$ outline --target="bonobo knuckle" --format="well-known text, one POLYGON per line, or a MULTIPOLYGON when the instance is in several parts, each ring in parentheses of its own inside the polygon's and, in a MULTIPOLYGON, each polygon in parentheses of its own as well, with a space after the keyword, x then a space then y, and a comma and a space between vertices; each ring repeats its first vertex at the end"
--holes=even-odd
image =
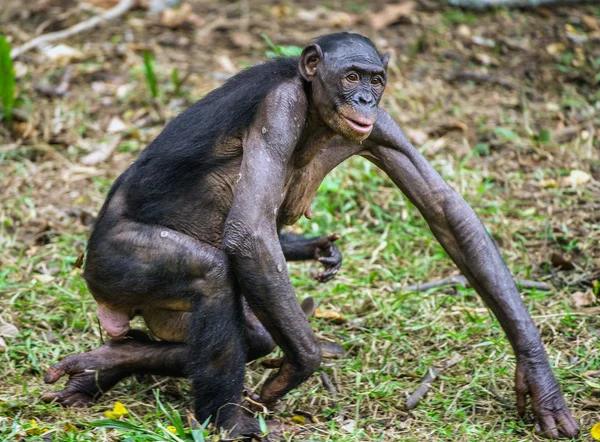
POLYGON ((313 374, 320 367, 322 360, 322 354, 320 346, 316 345, 309 351, 305 351, 299 356, 298 360, 299 370, 301 375, 303 379, 307 378, 313 374))

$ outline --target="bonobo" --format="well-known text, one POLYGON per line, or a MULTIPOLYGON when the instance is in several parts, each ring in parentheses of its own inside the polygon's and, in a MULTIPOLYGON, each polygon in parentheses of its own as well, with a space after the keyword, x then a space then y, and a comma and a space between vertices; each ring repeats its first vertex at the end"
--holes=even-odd
POLYGON ((499 320, 517 356, 516 385, 518 413, 524 415, 528 396, 543 432, 549 437, 574 436, 579 428, 567 407, 552 372, 538 332, 493 241, 469 205, 451 189, 409 141, 394 120, 378 106, 385 87, 388 57, 380 54, 370 40, 358 34, 341 33, 323 36, 305 48, 299 58, 279 58, 244 70, 175 118, 114 183, 90 236, 84 276, 98 305, 98 319, 112 339, 94 351, 68 357, 48 370, 46 382, 54 382, 66 373, 69 377, 66 389, 45 396, 64 404, 86 404, 126 376, 135 373, 186 375, 192 380, 196 416, 201 423, 210 416, 216 425, 240 435, 258 430, 257 422, 240 408, 246 362, 271 352, 276 343, 285 353, 279 370, 265 382, 259 397, 268 407, 310 376, 321 364, 321 348, 296 297, 286 268, 286 258, 322 260, 326 269, 318 278, 328 280, 338 268, 342 257, 333 245, 336 236, 307 239, 279 237, 280 227, 293 224, 302 216, 311 217, 310 203, 325 175, 352 155, 361 155, 383 169, 423 215, 438 240, 499 320), (150 330, 161 341, 151 340, 129 330, 129 320, 136 314, 142 315, 150 330))

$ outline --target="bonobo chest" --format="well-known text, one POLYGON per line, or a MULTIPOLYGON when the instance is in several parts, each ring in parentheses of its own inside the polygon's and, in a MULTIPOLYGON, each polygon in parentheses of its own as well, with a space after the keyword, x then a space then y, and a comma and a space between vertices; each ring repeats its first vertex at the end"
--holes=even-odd
POLYGON ((341 136, 335 136, 318 146, 312 145, 298 151, 293 162, 294 166, 290 170, 284 191, 284 198, 278 214, 277 223, 279 227, 296 223, 304 214, 309 220, 312 216, 310 209, 312 201, 320 185, 327 174, 346 159, 361 152, 364 148, 359 144, 346 141, 341 136))
POLYGON ((284 199, 278 214, 277 222, 278 226, 295 224, 304 214, 309 220, 312 216, 310 209, 312 201, 325 175, 322 173, 320 165, 316 161, 312 161, 303 167, 292 169, 284 190, 284 199))

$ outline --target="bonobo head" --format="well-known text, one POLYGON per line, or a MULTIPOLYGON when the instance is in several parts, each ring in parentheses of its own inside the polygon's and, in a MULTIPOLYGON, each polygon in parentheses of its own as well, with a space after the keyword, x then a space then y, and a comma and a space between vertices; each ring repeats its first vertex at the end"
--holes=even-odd
POLYGON ((311 83, 311 99, 318 112, 327 125, 337 133, 352 141, 362 141, 368 137, 375 123, 377 107, 385 87, 388 55, 380 55, 372 42, 367 38, 359 34, 339 33, 326 35, 317 39, 315 43, 305 47, 299 60, 299 71, 304 80, 311 83))

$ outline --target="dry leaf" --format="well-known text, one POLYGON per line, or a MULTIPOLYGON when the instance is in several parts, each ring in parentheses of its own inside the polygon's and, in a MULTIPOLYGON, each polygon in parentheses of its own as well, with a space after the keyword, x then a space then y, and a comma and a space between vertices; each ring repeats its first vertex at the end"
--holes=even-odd
POLYGON ((565 51, 566 47, 563 43, 557 42, 559 43, 552 43, 546 46, 546 50, 550 55, 555 56, 560 54, 565 51))
POLYGON ((573 263, 569 260, 565 258, 562 254, 556 253, 552 253, 550 259, 551 262, 553 266, 558 268, 562 270, 571 270, 575 269, 575 267, 573 263))
POLYGON ((586 27, 587 27, 591 30, 597 31, 600 30, 600 24, 596 18, 592 16, 587 15, 583 15, 581 18, 586 27))
POLYGON ((187 3, 183 3, 177 8, 168 8, 162 11, 160 23, 163 25, 170 28, 176 28, 186 24, 190 24, 197 27, 201 27, 204 23, 204 20, 194 13, 191 4, 187 3))
POLYGON ((574 306, 579 308, 580 307, 585 307, 589 306, 593 304, 597 301, 596 298, 591 289, 584 292, 576 292, 571 295, 573 302, 574 306))
POLYGON ((36 280, 44 284, 46 284, 52 282, 55 278, 54 276, 45 274, 34 274, 33 277, 36 280))
POLYGON ((341 12, 331 11, 328 15, 329 22, 331 26, 336 27, 345 27, 354 25, 356 22, 356 17, 349 14, 345 12, 341 12))
POLYGON ((104 9, 109 9, 115 6, 119 3, 120 0, 86 0, 86 3, 88 3, 94 6, 104 9))
POLYGON ((117 133, 122 131, 126 129, 128 127, 127 126, 120 118, 115 116, 110 121, 107 127, 106 131, 109 133, 117 133))
POLYGON ((412 129, 407 129, 406 134, 411 142, 417 145, 421 145, 425 143, 429 138, 429 136, 425 131, 412 129))
POLYGON ((315 312, 315 318, 325 319, 331 321, 335 323, 342 323, 346 321, 346 320, 342 313, 333 310, 329 310, 325 311, 318 308, 317 308, 315 312))
POLYGON ((341 430, 346 432, 349 433, 353 433, 356 427, 356 421, 354 420, 348 420, 341 428, 341 430))
POLYGON ((461 24, 457 29, 457 32, 460 36, 465 37, 469 37, 471 36, 471 32, 470 28, 466 25, 465 24, 461 24))
POLYGON ((569 175, 569 176, 562 178, 561 182, 563 185, 567 185, 572 187, 576 187, 586 183, 591 180, 591 176, 587 173, 583 171, 579 170, 572 170, 569 175))
POLYGON ((549 178, 551 179, 542 179, 539 183, 540 187, 545 188, 558 188, 558 183, 555 179, 549 178))
POLYGON ((44 55, 57 63, 66 64, 72 61, 77 60, 83 58, 83 53, 75 48, 68 46, 64 44, 58 44, 56 45, 47 47, 43 51, 44 55))
POLYGON ((216 57, 216 61, 222 69, 226 72, 233 74, 237 73, 238 70, 233 62, 229 56, 225 55, 220 55, 216 57))
POLYGON ((244 48, 248 48, 252 46, 253 40, 252 36, 247 32, 237 31, 233 31, 229 33, 232 43, 238 47, 244 48))
POLYGON ((11 324, 7 323, 0 323, 0 335, 1 337, 14 338, 19 334, 19 331, 17 327, 11 324))
POLYGON ((403 17, 410 16, 415 6, 415 2, 411 1, 407 1, 397 4, 386 5, 380 12, 371 15, 370 21, 372 27, 376 30, 380 30, 396 22, 403 17))

